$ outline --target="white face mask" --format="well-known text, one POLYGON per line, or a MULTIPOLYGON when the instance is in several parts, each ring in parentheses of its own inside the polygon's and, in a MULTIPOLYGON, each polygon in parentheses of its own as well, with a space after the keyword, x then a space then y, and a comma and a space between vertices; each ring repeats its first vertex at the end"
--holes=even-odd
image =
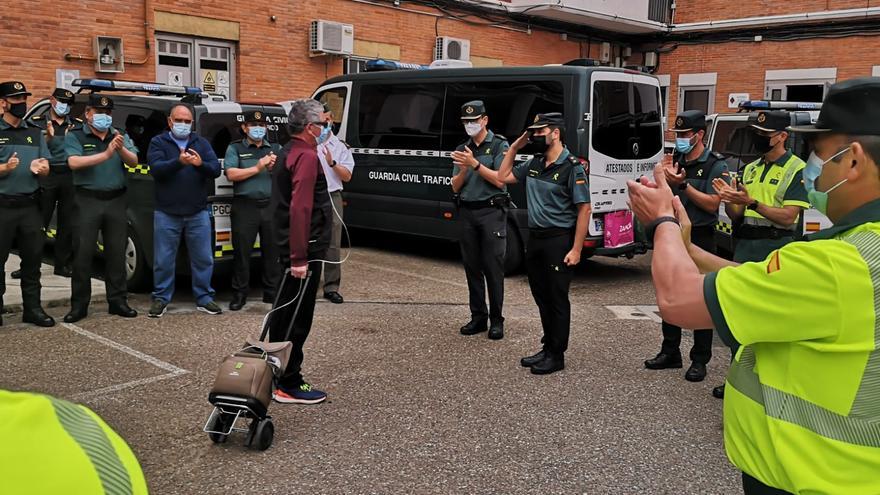
POLYGON ((468 136, 473 137, 480 133, 482 129, 482 125, 477 122, 469 122, 464 124, 465 130, 468 136))

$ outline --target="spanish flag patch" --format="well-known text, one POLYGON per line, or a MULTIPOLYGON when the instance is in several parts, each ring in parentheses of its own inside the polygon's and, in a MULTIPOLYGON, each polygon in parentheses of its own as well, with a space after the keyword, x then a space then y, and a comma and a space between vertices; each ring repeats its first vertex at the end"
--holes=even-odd
POLYGON ((775 251, 770 258, 767 267, 767 273, 770 274, 780 270, 781 267, 779 257, 779 251, 775 251))
POLYGON ((584 179, 577 179, 576 182, 577 186, 578 185, 586 184, 586 180, 584 179))

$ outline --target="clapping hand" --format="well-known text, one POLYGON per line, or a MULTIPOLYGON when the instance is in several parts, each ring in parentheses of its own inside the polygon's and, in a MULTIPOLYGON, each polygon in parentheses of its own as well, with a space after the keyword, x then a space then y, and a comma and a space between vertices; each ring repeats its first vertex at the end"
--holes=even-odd
POLYGON ((746 205, 750 204, 754 201, 750 196, 744 185, 738 183, 736 178, 734 177, 731 184, 729 185, 722 179, 718 178, 714 179, 712 183, 713 188, 720 197, 723 202, 738 205, 746 205))
POLYGON ((181 151, 180 160, 183 163, 198 167, 202 166, 202 158, 194 149, 190 148, 181 151))
POLYGON ((673 162, 672 155, 666 154, 661 162, 666 180, 669 185, 677 187, 683 183, 686 178, 686 174, 679 164, 673 162))
POLYGON ((478 163, 473 154, 471 150, 466 146, 463 151, 456 151, 452 152, 451 156, 453 160, 453 163, 463 169, 467 167, 472 168, 478 163))
POLYGON ((17 156, 17 152, 13 152, 12 156, 10 158, 7 162, 6 165, 7 171, 11 172, 12 171, 16 169, 20 162, 20 160, 17 156))
POLYGON ((49 171, 49 165, 48 161, 44 158, 37 158, 32 161, 30 165, 30 169, 33 174, 43 176, 47 175, 49 171))

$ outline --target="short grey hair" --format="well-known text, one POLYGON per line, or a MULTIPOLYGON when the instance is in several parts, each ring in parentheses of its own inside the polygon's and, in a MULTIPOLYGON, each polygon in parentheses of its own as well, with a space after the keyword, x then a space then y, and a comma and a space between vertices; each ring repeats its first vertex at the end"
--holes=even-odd
POLYGON ((292 102, 290 111, 288 117, 290 130, 292 134, 300 134, 310 123, 322 122, 322 114, 324 111, 323 105, 319 102, 313 99, 300 99, 292 102))

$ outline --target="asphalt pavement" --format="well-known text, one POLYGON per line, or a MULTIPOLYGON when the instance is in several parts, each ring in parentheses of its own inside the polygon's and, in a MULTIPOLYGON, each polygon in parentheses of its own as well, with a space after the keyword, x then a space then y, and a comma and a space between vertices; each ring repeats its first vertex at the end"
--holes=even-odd
MULTIPOLYGON (((303 367, 307 381, 330 394, 327 403, 311 406, 273 404, 270 409, 276 428, 275 444, 263 453, 243 448, 243 435, 232 436, 226 444, 215 446, 201 430, 211 410, 206 399, 222 356, 237 350, 248 335, 257 333, 268 305, 259 302, 259 287, 243 311, 228 312, 228 280, 217 280, 224 313, 215 317, 196 311, 184 279, 179 279, 178 293, 164 318, 128 320, 106 314, 106 303, 95 302, 87 320, 46 329, 21 324, 16 315, 8 316, 0 334, 4 363, 0 369, 0 387, 49 393, 86 404, 98 413, 126 439, 139 458, 153 494, 277 493, 354 494, 724 494, 740 492, 739 476, 722 450, 721 401, 711 397, 711 388, 721 382, 730 355, 717 345, 706 382, 692 383, 683 380, 684 370, 648 371, 641 363, 659 350, 660 332, 647 255, 633 260, 594 259, 582 263, 571 289, 572 331, 565 371, 548 376, 533 376, 517 362, 539 348, 540 321, 524 274, 506 279, 506 335, 502 341, 489 341, 484 334, 462 337, 457 329, 468 320, 466 284, 454 244, 364 234, 342 271, 342 306, 319 301, 303 367)), ((150 295, 135 294, 130 303, 145 315, 150 295)), ((51 307, 47 311, 60 321, 67 308, 51 307)), ((686 357, 691 340, 686 333, 682 348, 686 357)))

